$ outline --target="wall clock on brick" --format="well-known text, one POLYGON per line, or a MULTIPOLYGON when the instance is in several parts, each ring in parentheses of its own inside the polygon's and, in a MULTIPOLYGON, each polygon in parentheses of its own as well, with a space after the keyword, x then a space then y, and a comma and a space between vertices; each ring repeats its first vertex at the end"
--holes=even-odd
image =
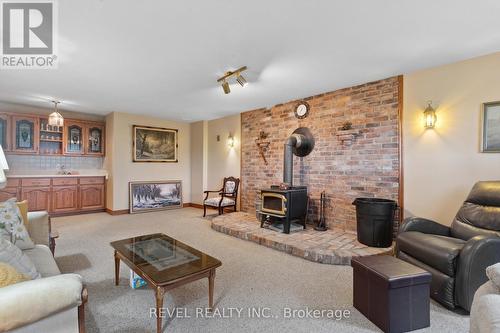
POLYGON ((296 118, 301 119, 303 119, 307 117, 309 113, 309 108, 310 108, 308 103, 304 101, 300 101, 296 106, 294 111, 296 118))

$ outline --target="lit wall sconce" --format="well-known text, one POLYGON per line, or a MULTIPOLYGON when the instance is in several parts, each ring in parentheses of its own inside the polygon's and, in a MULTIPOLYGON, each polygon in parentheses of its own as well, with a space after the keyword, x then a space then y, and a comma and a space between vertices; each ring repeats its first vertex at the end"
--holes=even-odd
POLYGON ((425 128, 430 129, 435 127, 435 125, 437 118, 435 109, 431 106, 432 102, 433 101, 428 101, 428 105, 424 112, 425 128))
POLYGON ((233 135, 232 137, 231 133, 228 138, 228 145, 230 148, 234 148, 235 144, 235 140, 233 135))

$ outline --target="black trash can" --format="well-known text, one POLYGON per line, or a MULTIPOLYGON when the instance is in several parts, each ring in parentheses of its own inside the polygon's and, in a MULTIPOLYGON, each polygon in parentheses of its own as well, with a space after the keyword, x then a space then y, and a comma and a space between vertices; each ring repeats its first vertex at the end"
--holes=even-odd
POLYGON ((394 200, 373 198, 357 198, 353 203, 356 207, 357 229, 357 238, 360 243, 373 247, 387 247, 391 246, 393 237, 393 224, 395 209, 396 211, 397 204, 394 200))

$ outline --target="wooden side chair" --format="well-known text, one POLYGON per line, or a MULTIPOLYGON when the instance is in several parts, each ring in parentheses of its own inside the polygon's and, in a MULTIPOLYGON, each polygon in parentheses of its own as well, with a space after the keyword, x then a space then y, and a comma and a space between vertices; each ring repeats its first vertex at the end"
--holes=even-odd
POLYGON ((203 205, 204 211, 204 218, 206 215, 206 206, 217 207, 219 215, 223 214, 224 208, 229 207, 234 207, 234 211, 236 212, 237 201, 237 197, 240 179, 233 177, 228 177, 223 179, 223 186, 220 190, 216 191, 204 191, 205 195, 206 194, 203 205), (209 193, 218 193, 220 196, 209 198, 209 193))

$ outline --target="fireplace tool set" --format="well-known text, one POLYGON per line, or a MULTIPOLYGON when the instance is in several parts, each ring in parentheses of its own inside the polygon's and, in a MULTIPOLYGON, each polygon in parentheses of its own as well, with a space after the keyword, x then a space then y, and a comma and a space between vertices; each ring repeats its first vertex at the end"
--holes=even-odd
POLYGON ((321 192, 320 203, 320 217, 317 224, 314 228, 315 230, 320 231, 326 231, 327 229, 324 214, 326 198, 326 194, 325 191, 323 191, 321 192))

